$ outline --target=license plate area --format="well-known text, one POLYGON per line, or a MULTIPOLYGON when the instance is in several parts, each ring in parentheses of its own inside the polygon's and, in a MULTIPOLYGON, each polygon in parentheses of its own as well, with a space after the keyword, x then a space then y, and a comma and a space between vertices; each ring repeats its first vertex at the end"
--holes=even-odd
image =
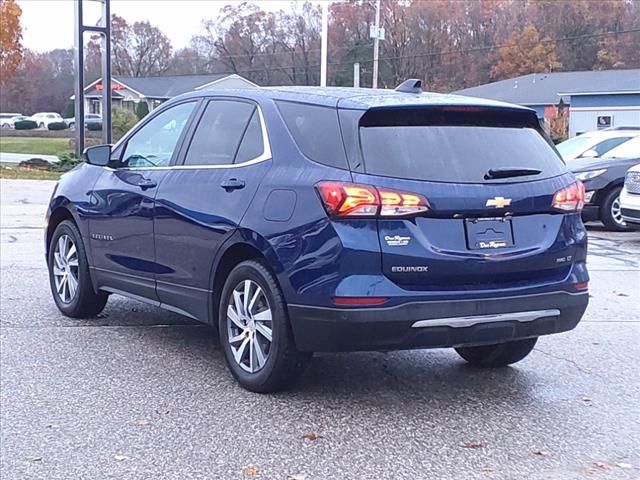
POLYGON ((465 219, 465 225, 467 248, 471 250, 492 250, 513 247, 514 243, 511 218, 476 218, 474 219, 465 219))

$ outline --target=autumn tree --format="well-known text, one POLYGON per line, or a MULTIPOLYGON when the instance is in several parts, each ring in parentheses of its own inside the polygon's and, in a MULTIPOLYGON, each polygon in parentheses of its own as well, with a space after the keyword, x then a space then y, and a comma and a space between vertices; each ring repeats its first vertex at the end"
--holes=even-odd
POLYGON ((503 79, 533 73, 543 73, 558 70, 562 65, 557 61, 556 47, 553 41, 547 37, 541 39, 535 26, 528 24, 521 33, 514 32, 509 36, 505 45, 498 50, 497 62, 491 70, 491 74, 494 79, 503 79))
MULTIPOLYGON (((136 77, 158 75, 167 71, 171 67, 173 49, 170 40, 159 28, 154 26, 147 21, 136 22, 131 25, 118 15, 112 15, 111 23, 112 73, 115 75, 132 76, 136 77)), ((100 48, 100 36, 93 36, 87 48, 87 57, 92 59, 92 63, 97 63, 95 58, 99 58, 100 48)))
POLYGON ((22 29, 20 24, 21 8, 16 4, 15 0, 0 0, 0 84, 4 84, 8 79, 12 77, 21 61, 23 54, 23 49, 21 44, 22 34, 22 29))

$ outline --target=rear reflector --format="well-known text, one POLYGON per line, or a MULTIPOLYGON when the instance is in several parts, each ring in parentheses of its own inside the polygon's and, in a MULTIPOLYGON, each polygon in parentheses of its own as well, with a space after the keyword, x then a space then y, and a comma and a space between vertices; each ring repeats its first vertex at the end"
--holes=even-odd
POLYGON ((364 185, 342 182, 323 181, 316 184, 316 188, 322 200, 328 214, 332 217, 393 217, 414 215, 428 210, 429 206, 426 198, 418 194, 398 191, 384 188, 379 188, 369 185, 364 185))
POLYGON ((571 212, 577 212, 581 211, 584 205, 586 194, 584 184, 580 181, 577 182, 555 193, 552 206, 559 210, 571 212))
POLYGON ((346 306, 365 306, 380 305, 384 303, 388 300, 386 297, 333 297, 333 303, 337 305, 346 306))
POLYGON ((588 290, 588 282, 580 282, 582 283, 577 283, 573 284, 574 289, 577 290, 588 290))

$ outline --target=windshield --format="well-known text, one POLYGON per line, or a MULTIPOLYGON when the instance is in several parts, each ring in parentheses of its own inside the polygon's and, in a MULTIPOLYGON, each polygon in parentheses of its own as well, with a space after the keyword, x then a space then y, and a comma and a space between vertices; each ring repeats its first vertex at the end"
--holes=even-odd
POLYGON ((593 143, 593 139, 590 137, 582 136, 578 136, 560 143, 556 147, 559 152, 563 158, 578 156, 578 154, 582 153, 589 148, 589 145, 593 143))
POLYGON ((531 181, 557 176, 565 172, 566 167, 551 147, 535 129, 523 128, 462 126, 384 126, 380 127, 360 127, 360 135, 366 173, 399 178, 445 182, 468 183, 531 181), (520 171, 517 181, 508 173, 514 169, 531 171, 527 176, 520 171), (488 176, 490 170, 506 171, 506 175, 488 176))
POLYGON ((640 136, 639 136, 627 141, 621 145, 607 152, 603 157, 606 158, 640 158, 640 136))

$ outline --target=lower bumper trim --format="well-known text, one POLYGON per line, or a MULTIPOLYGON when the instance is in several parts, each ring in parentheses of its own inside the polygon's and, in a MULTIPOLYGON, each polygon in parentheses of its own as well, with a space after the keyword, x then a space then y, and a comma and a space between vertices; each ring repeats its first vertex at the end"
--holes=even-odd
POLYGON ((583 315, 588 303, 587 291, 579 292, 557 291, 546 293, 496 298, 426 301, 402 304, 395 306, 367 308, 336 308, 318 307, 288 304, 289 317, 298 350, 318 352, 354 351, 382 351, 421 348, 440 348, 491 344, 564 332, 575 328, 583 315))
POLYGON ((485 323, 492 323, 504 321, 530 322, 541 318, 550 317, 556 317, 560 315, 560 310, 556 309, 548 309, 546 310, 541 310, 488 315, 470 316, 442 318, 418 321, 413 324, 411 328, 435 327, 439 327, 443 326, 455 328, 463 328, 485 323))

